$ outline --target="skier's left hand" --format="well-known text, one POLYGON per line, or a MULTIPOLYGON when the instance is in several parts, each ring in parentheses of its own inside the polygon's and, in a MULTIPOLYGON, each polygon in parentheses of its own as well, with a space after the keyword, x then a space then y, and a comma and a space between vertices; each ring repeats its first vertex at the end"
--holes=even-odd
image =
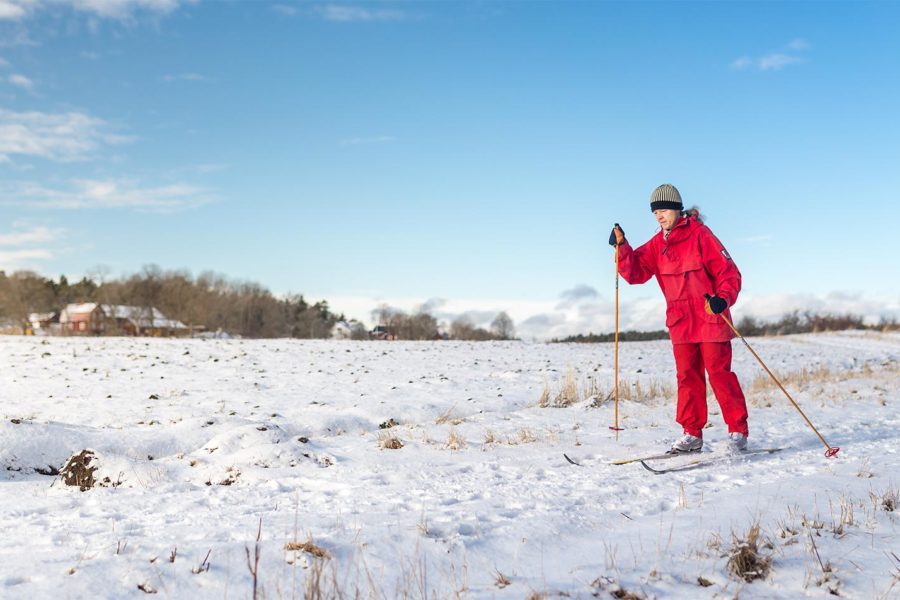
POLYGON ((725 311, 727 307, 727 303, 723 298, 713 295, 705 294, 706 301, 705 305, 705 309, 708 314, 719 314, 725 311))
POLYGON ((615 224, 609 237, 609 244, 614 247, 621 246, 626 242, 624 232, 617 222, 615 224))

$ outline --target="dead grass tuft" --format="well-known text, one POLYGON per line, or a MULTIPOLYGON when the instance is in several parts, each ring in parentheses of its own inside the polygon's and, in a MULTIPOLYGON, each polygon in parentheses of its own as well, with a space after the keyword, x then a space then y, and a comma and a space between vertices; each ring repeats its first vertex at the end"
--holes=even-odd
POLYGON ((440 425, 448 423, 452 425, 458 425, 465 422, 465 418, 456 416, 454 415, 455 407, 456 406, 452 406, 438 416, 435 421, 435 424, 440 425))
POLYGON ((286 543, 283 550, 290 552, 303 552, 316 558, 325 559, 330 559, 331 555, 328 551, 314 543, 311 538, 303 542, 299 542, 295 541, 286 543))
POLYGON ((451 429, 448 435, 448 439, 446 443, 446 447, 451 450, 458 450, 462 449, 466 447, 466 441, 456 430, 451 428, 451 429))
POLYGON ((96 462, 96 454, 91 450, 85 449, 80 452, 73 455, 67 460, 60 473, 60 475, 65 485, 78 487, 82 492, 92 488, 96 483, 94 474, 99 467, 91 465, 96 462))
MULTIPOLYGON (((798 388, 814 382, 829 382, 835 380, 836 376, 828 366, 821 366, 814 368, 802 368, 798 370, 776 375, 781 383, 786 387, 793 387, 798 388)), ((751 392, 759 393, 774 390, 778 390, 778 387, 769 375, 765 371, 757 374, 751 382, 749 387, 751 392)))
POLYGON ((385 449, 397 450, 402 448, 405 446, 399 438, 386 432, 378 433, 377 439, 378 447, 385 449))
POLYGON ((496 574, 494 584, 498 588, 502 589, 508 586, 512 583, 508 577, 498 570, 496 570, 496 574))
POLYGON ((760 553, 760 526, 756 522, 748 531, 744 539, 733 536, 733 546, 726 565, 729 572, 739 578, 748 583, 758 579, 766 578, 771 569, 772 557, 760 553))
POLYGON ((619 399, 628 401, 648 403, 655 400, 664 400, 675 396, 674 388, 669 384, 662 382, 652 377, 651 379, 643 381, 640 378, 633 381, 620 381, 619 390, 619 399))

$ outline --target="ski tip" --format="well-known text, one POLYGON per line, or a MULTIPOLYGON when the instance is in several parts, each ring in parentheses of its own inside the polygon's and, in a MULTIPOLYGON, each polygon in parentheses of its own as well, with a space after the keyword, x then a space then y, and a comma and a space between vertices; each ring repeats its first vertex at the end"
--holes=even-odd
POLYGON ((645 469, 655 474, 661 474, 661 471, 658 470, 651 467, 643 460, 640 461, 640 463, 645 469))
POLYGON ((577 462, 564 453, 563 455, 566 460, 572 465, 581 466, 581 464, 577 462))

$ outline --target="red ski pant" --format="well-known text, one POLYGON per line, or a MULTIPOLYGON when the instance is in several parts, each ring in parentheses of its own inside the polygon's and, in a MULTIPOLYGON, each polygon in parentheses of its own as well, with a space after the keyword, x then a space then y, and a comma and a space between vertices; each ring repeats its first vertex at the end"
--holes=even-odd
POLYGON ((677 375, 678 393, 676 420, 687 434, 702 437, 702 431, 707 422, 708 415, 706 395, 706 374, 708 374, 710 386, 721 408, 723 418, 728 427, 729 432, 739 432, 748 435, 748 415, 745 398, 736 375, 731 371, 732 353, 731 342, 702 342, 700 343, 681 343, 673 344, 677 375))

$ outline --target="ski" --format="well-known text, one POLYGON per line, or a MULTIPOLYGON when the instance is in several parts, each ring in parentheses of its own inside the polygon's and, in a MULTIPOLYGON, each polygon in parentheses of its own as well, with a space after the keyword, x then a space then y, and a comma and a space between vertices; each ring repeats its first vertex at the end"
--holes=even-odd
MULTIPOLYGON (((667 459, 682 456, 695 456, 701 453, 699 452, 691 452, 689 453, 668 453, 631 458, 618 460, 607 463, 615 466, 649 460, 656 460, 667 459)), ((568 463, 578 466, 586 466, 572 458, 563 452, 563 456, 568 463)))
POLYGON ((676 453, 668 452, 660 454, 629 458, 612 461, 608 464, 615 465, 621 465, 653 460, 661 460, 687 456, 696 456, 701 454, 701 451, 697 451, 693 452, 686 452, 676 453))
POLYGON ((574 465, 579 466, 583 466, 568 456, 567 454, 563 453, 564 458, 571 464, 574 465))
POLYGON ((655 460, 646 458, 639 461, 644 468, 656 474, 661 474, 691 470, 705 466, 713 463, 736 459, 749 455, 760 454, 770 454, 784 450, 781 448, 763 448, 748 450, 734 454, 709 456, 695 459, 673 467, 659 469, 646 464, 648 460, 655 460))

